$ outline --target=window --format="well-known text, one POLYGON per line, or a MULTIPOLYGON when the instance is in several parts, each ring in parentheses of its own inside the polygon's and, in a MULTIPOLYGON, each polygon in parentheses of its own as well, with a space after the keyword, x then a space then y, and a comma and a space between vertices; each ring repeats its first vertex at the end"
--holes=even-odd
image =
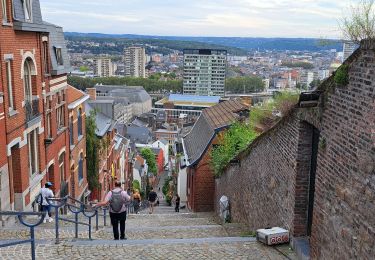
POLYGON ((55 53, 58 66, 59 65, 63 65, 63 62, 62 51, 60 47, 55 47, 55 53))
POLYGON ((79 166, 78 179, 80 183, 83 178, 83 163, 84 159, 83 157, 83 153, 80 154, 79 162, 79 166))
POLYGON ((7 60, 6 63, 6 74, 7 82, 8 94, 9 106, 9 110, 13 110, 14 108, 13 92, 12 77, 12 67, 11 60, 7 60))
POLYGON ((65 152, 63 152, 59 157, 59 171, 60 179, 60 183, 63 183, 65 180, 65 152))
POLYGON ((69 129, 70 141, 70 145, 74 145, 74 138, 73 133, 74 135, 73 128, 73 117, 70 117, 69 124, 69 129))
POLYGON ((29 170, 30 176, 32 176, 37 173, 38 169, 38 141, 37 130, 32 130, 27 136, 28 145, 29 161, 29 170))
POLYGON ((27 21, 31 22, 32 18, 32 0, 23 0, 23 4, 25 19, 25 21, 27 21))
POLYGON ((7 23, 8 22, 7 9, 7 0, 1 0, 2 2, 2 19, 4 23, 7 23))
POLYGON ((82 110, 80 107, 78 110, 78 116, 77 114, 78 118, 78 136, 82 136, 82 110))
POLYGON ((23 77, 24 85, 25 97, 25 101, 31 102, 32 100, 32 85, 31 66, 31 59, 27 58, 24 64, 24 79, 23 77))
POLYGON ((56 110, 57 120, 57 128, 60 129, 64 127, 65 126, 64 121, 64 105, 60 105, 56 110))
POLYGON ((51 123, 51 112, 48 112, 46 117, 47 129, 46 128, 47 132, 47 136, 48 138, 52 138, 52 134, 51 123))
POLYGON ((49 64, 48 47, 48 43, 47 41, 43 41, 43 60, 44 72, 45 74, 49 74, 49 64))

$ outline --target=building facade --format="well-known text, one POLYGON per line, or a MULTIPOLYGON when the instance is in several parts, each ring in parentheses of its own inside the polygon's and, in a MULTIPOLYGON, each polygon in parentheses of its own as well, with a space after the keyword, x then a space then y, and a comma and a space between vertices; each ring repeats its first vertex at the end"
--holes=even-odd
POLYGON ((218 96, 224 96, 227 61, 227 50, 193 49, 184 49, 184 58, 183 65, 184 63, 183 82, 183 93, 193 95, 218 96))
MULTIPOLYGON (((2 107, 0 114, 0 128, 5 126, 1 141, 6 143, 0 146, 5 152, 8 166, 8 170, 1 169, 1 187, 8 187, 6 191, 7 195, 1 197, 1 210, 23 210, 30 209, 31 205, 45 181, 52 181, 54 190, 58 196, 61 192, 63 183, 70 179, 67 173, 68 161, 68 154, 66 148, 68 143, 66 94, 67 80, 66 75, 70 68, 62 28, 43 21, 39 1, 3 0, 0 5, 3 25, 0 30, 1 84, 3 88, 2 107)), ((0 168, 5 163, 0 160, 0 168)))
POLYGON ((78 200, 86 201, 85 200, 89 194, 88 189, 87 177, 86 162, 86 131, 85 122, 86 116, 84 102, 90 97, 72 86, 68 86, 67 93, 69 132, 69 162, 70 180, 70 184, 67 188, 70 195, 78 200))
POLYGON ((113 76, 113 66, 110 58, 96 58, 93 60, 94 70, 94 74, 98 76, 99 77, 109 77, 113 76))
POLYGON ((125 72, 125 76, 138 77, 146 78, 145 65, 146 61, 145 48, 141 47, 140 47, 130 46, 132 47, 125 48, 124 51, 125 72))

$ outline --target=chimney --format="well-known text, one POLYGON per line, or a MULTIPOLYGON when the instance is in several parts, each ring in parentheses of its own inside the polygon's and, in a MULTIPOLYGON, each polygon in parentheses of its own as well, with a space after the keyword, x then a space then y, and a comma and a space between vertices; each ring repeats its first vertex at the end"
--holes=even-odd
POLYGON ((91 100, 96 100, 96 88, 86 88, 86 90, 89 95, 91 100))

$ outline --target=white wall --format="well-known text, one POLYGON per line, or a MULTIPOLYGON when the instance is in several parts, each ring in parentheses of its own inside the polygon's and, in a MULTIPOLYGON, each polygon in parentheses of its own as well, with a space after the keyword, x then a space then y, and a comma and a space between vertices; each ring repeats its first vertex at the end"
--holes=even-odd
POLYGON ((186 196, 187 190, 187 170, 186 172, 187 167, 183 168, 185 169, 180 169, 179 173, 178 174, 177 187, 177 191, 181 199, 181 202, 186 203, 187 199, 187 194, 186 196))

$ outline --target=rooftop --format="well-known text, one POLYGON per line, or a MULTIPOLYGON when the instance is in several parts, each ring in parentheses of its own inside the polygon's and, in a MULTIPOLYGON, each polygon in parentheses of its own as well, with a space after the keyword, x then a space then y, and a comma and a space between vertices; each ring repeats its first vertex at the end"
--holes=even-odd
POLYGON ((213 106, 219 103, 221 97, 217 96, 204 96, 190 95, 174 94, 170 94, 169 97, 166 97, 155 103, 158 105, 162 105, 167 102, 171 102, 175 105, 186 106, 193 106, 208 107, 213 106))

